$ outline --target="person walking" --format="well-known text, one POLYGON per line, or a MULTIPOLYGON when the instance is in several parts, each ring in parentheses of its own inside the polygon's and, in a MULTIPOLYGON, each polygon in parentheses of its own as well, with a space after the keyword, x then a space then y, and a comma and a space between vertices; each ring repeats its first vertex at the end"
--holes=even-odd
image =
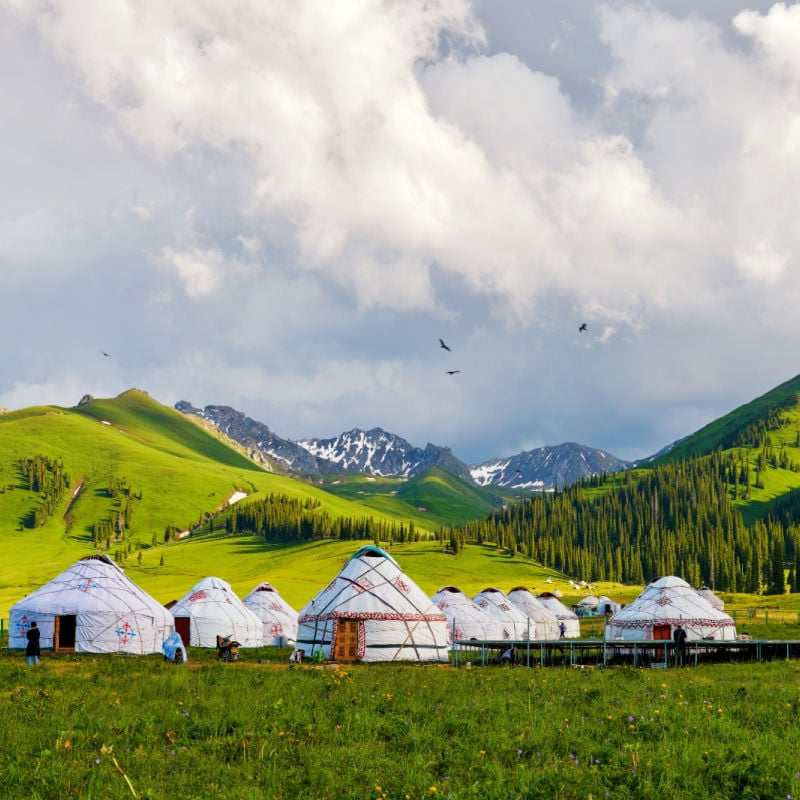
POLYGON ((26 649, 27 665, 38 665, 40 653, 40 631, 37 625, 36 621, 32 621, 30 627, 26 633, 27 644, 26 649))
POLYGON ((559 625, 559 629, 560 637, 558 637, 562 639, 565 638, 566 630, 566 626, 565 624, 562 620, 559 625))

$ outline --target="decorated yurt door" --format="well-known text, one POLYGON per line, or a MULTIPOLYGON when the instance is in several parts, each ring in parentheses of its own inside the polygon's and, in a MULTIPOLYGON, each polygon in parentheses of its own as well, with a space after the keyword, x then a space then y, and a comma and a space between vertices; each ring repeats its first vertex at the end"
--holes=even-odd
POLYGON ((357 620, 339 620, 336 629, 336 637, 333 647, 333 654, 334 660, 344 662, 357 660, 358 654, 358 628, 359 624, 357 620))

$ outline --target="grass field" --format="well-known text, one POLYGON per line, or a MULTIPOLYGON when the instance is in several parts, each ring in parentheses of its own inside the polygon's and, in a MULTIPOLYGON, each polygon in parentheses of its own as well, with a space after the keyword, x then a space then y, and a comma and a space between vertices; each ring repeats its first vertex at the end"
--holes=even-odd
POLYGON ((38 668, 27 668, 21 655, 0 655, 0 707, 5 731, 0 743, 0 796, 37 799, 88 798, 305 798, 409 799, 432 798, 576 798, 736 800, 743 798, 797 798, 800 785, 800 662, 725 665, 670 670, 530 668, 457 669, 421 665, 286 666, 286 651, 245 651, 239 664, 218 664, 212 653, 193 650, 188 665, 172 665, 156 657, 45 656, 38 668))

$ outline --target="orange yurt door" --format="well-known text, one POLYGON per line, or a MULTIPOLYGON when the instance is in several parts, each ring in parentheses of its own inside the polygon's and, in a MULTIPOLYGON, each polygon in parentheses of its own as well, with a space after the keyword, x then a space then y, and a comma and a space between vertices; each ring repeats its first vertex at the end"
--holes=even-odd
MULTIPOLYGON (((671 640, 671 627, 669 624, 653 625, 653 640, 671 640)), ((660 658, 664 656, 664 650, 658 649, 654 651, 654 656, 660 658)))
POLYGON ((344 662, 355 661, 358 657, 358 628, 359 624, 357 620, 339 620, 336 629, 336 636, 333 645, 333 656, 334 660, 344 662))

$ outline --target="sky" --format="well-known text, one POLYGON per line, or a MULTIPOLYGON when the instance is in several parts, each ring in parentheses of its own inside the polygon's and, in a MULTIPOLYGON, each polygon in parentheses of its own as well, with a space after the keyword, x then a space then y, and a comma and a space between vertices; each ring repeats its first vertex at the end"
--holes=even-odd
POLYGON ((135 386, 163 404, 230 405, 287 438, 330 437, 353 428, 381 427, 421 447, 432 441, 472 464, 570 440, 629 459, 644 457, 800 373, 800 4, 732 0, 626 2, 581 0, 170 0, 0 0, 0 405, 11 410, 36 405, 75 406, 83 395, 111 398, 135 386))

